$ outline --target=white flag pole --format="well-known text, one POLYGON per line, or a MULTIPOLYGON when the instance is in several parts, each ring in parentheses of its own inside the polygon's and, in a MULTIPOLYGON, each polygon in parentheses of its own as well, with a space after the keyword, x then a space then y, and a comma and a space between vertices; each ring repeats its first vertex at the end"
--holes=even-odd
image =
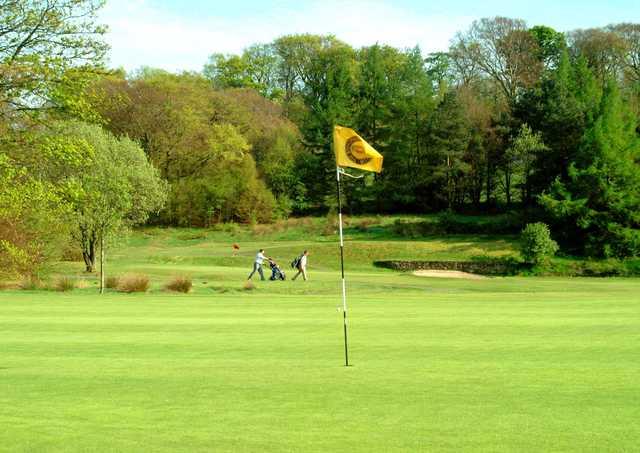
POLYGON ((341 204, 341 196, 340 177, 341 169, 337 165, 336 170, 337 193, 338 209, 339 226, 340 246, 341 277, 342 289, 343 315, 344 346, 345 360, 345 366, 349 366, 348 351, 347 320, 346 284, 345 282, 344 265, 344 249, 343 230, 341 204))

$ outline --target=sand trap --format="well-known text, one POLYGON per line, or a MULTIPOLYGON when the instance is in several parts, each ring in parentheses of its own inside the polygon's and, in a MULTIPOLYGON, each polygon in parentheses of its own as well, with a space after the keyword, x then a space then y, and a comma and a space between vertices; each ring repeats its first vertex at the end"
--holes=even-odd
POLYGON ((413 272, 413 275, 421 277, 444 278, 468 279, 473 280, 479 280, 486 279, 487 277, 475 274, 460 271, 442 270, 418 270, 413 272))

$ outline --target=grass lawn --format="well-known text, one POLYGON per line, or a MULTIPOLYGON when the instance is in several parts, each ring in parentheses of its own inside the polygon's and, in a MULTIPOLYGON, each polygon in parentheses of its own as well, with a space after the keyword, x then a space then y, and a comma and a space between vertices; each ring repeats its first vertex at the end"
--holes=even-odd
MULTIPOLYGON (((1 291, 0 303, 0 451, 466 451, 637 451, 640 440, 640 295, 640 279, 499 278, 475 281, 421 278, 373 268, 369 259, 425 255, 444 258, 513 253, 511 242, 468 238, 411 242, 371 241, 352 236, 347 263, 350 311, 351 368, 343 367, 339 282, 332 239, 291 237, 286 243, 267 236, 241 242, 241 257, 231 257, 227 237, 148 229, 113 251, 109 265, 118 273, 133 271, 148 273, 155 281, 150 294, 96 294, 92 278, 87 287, 66 294, 47 291, 1 291), (310 282, 256 282, 253 292, 240 289, 258 243, 286 264, 301 247, 310 248, 310 282), (173 274, 190 274, 194 279, 194 293, 184 295, 165 293, 160 286, 173 274)), ((81 276, 79 263, 63 263, 56 271, 81 276)))

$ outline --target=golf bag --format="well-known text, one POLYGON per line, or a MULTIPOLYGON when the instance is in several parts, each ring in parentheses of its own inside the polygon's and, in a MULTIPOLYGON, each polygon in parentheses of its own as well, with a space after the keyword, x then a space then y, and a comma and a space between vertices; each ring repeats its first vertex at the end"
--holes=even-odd
POLYGON ((286 278, 286 276, 283 270, 274 262, 270 262, 270 266, 272 273, 270 279, 270 280, 274 281, 276 280, 280 280, 284 281, 286 278))

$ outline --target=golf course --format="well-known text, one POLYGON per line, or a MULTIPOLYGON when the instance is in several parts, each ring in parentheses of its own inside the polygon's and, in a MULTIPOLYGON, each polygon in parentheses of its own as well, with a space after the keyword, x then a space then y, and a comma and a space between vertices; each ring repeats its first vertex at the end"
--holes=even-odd
POLYGON ((640 441, 640 363, 637 344, 640 337, 640 278, 501 277, 477 279, 425 278, 372 266, 377 259, 470 259, 475 256, 516 256, 515 238, 457 236, 408 240, 384 238, 353 228, 346 230, 345 261, 349 310, 350 367, 344 366, 338 248, 335 236, 317 232, 312 220, 290 227, 271 228, 224 226, 213 230, 142 228, 109 249, 105 269, 108 275, 143 274, 152 280, 147 293, 122 293, 112 289, 100 296, 96 274, 86 274, 80 261, 65 261, 51 269, 51 281, 63 275, 76 281, 74 291, 7 289, 0 292, 0 450, 5 451, 204 451, 577 451, 636 452, 640 441), (290 261, 305 248, 309 250, 309 281, 253 281, 252 287, 245 284, 256 250, 261 247, 291 276, 290 261), (194 288, 187 294, 168 292, 163 286, 174 276, 190 276, 194 288), (234 241, 240 246, 236 257, 231 249, 234 241))

